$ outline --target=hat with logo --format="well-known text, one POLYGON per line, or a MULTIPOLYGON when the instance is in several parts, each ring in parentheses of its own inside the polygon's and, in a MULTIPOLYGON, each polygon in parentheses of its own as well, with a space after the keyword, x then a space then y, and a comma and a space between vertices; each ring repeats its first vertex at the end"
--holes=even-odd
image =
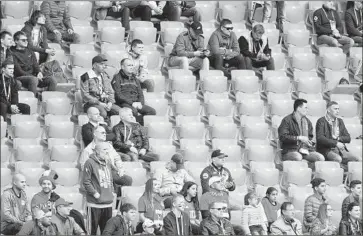
POLYGON ((197 35, 203 34, 202 24, 199 22, 195 22, 195 21, 190 25, 190 29, 191 27, 197 35))
POLYGON ((61 205, 68 206, 73 204, 72 202, 68 202, 64 199, 62 198, 60 198, 56 200, 54 205, 56 206, 54 207, 57 207, 61 205))
POLYGON ((216 149, 218 150, 214 150, 211 155, 211 158, 216 158, 214 157, 220 158, 224 158, 229 156, 227 155, 223 153, 222 153, 220 149, 216 149))
POLYGON ((92 60, 92 65, 96 63, 100 63, 108 60, 106 59, 102 56, 100 55, 95 56, 92 60))

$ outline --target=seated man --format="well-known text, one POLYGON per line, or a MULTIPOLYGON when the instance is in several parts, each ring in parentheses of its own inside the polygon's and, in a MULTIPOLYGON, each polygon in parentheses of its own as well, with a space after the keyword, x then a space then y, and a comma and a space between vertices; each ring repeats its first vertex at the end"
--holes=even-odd
POLYGON ((132 18, 136 18, 140 17, 142 21, 151 21, 151 17, 153 16, 159 19, 163 19, 164 8, 166 3, 166 1, 141 1, 140 4, 135 7, 134 6, 131 10, 131 16, 132 18))
POLYGON ((318 45, 322 44, 326 44, 332 47, 341 47, 346 55, 349 53, 349 49, 354 45, 354 41, 350 38, 343 35, 343 26, 338 12, 334 8, 334 1, 324 1, 322 8, 316 10, 313 14, 314 27, 317 35, 318 36, 317 41, 318 45))
POLYGON ((113 127, 113 131, 116 137, 113 145, 117 151, 124 153, 125 161, 133 161, 142 160, 146 162, 157 161, 159 157, 157 156, 159 155, 149 152, 149 141, 144 127, 137 123, 134 117, 130 108, 125 107, 120 110, 120 116, 121 120, 118 124, 113 127))
POLYGON ((3 62, 1 67, 2 69, 0 85, 0 115, 3 116, 5 122, 7 119, 7 113, 14 114, 30 114, 30 106, 23 103, 19 103, 18 88, 17 83, 13 77, 14 71, 14 62, 8 59, 3 62))
POLYGON ((358 1, 348 1, 347 4, 347 9, 345 13, 345 20, 346 30, 348 34, 349 37, 353 39, 357 46, 362 47, 363 43, 363 31, 362 2, 358 1))
POLYGON ((182 69, 188 70, 190 65, 193 69, 209 70, 209 59, 206 57, 210 55, 209 50, 205 49, 204 44, 204 38, 203 33, 202 24, 198 22, 193 22, 188 28, 188 32, 182 32, 177 38, 171 53, 169 61, 169 65, 173 67, 178 65, 182 69))
POLYGON ((346 164, 351 161, 363 161, 360 157, 356 156, 349 152, 349 151, 345 145, 345 143, 350 143, 351 138, 344 124, 344 120, 338 117, 339 113, 339 107, 338 103, 334 101, 327 102, 327 111, 325 116, 318 119, 316 126, 317 151, 323 155, 329 161, 335 161, 341 163, 346 164))
POLYGON ((106 66, 103 62, 108 61, 101 56, 95 56, 92 60, 92 70, 83 74, 81 77, 81 90, 82 98, 84 102, 84 111, 87 112, 88 108, 92 106, 97 107, 100 112, 101 116, 106 120, 108 113, 114 115, 118 114, 120 107, 114 104, 115 103, 114 92, 111 85, 111 81, 108 75, 105 71, 106 66))
POLYGON ((222 70, 226 76, 230 76, 230 68, 234 67, 238 69, 246 69, 245 61, 243 57, 240 53, 240 49, 238 43, 236 35, 233 31, 233 27, 232 22, 228 19, 223 19, 220 23, 220 27, 214 31, 210 37, 208 44, 208 48, 211 52, 211 56, 209 58, 212 67, 213 67, 217 70, 222 70))
POLYGON ((88 123, 83 125, 82 128, 81 133, 84 144, 85 148, 86 147, 92 142, 94 129, 98 127, 99 126, 103 126, 106 131, 106 141, 112 141, 115 139, 115 135, 111 132, 113 131, 108 128, 106 121, 105 123, 100 116, 100 114, 99 110, 95 107, 89 107, 87 111, 87 115, 89 119, 88 123))
POLYGON ((61 44, 61 46, 64 46, 64 41, 71 43, 79 43, 79 35, 74 32, 68 12, 66 4, 64 1, 43 1, 40 7, 41 12, 45 15, 46 19, 45 24, 48 34, 48 39, 54 42, 61 44))
POLYGON ((56 89, 57 83, 56 79, 52 77, 48 77, 44 78, 42 73, 40 72, 40 68, 34 52, 28 48, 28 40, 26 35, 23 31, 19 31, 14 34, 14 39, 16 46, 11 47, 11 51, 13 56, 14 62, 14 77, 25 87, 30 91, 34 93, 34 95, 38 96, 37 91, 37 87, 43 88, 47 87, 49 91, 55 91, 56 89))
POLYGON ((52 221, 52 211, 43 212, 45 211, 38 209, 37 208, 33 214, 33 220, 28 220, 30 221, 25 222, 20 231, 17 235, 59 235, 57 227, 52 221))
POLYGON ((194 182, 194 180, 184 168, 184 157, 178 153, 173 155, 171 159, 167 164, 165 168, 157 169, 154 175, 154 179, 155 178, 161 183, 160 192, 160 196, 166 196, 175 195, 181 191, 185 182, 191 181, 194 182))
POLYGON ((278 128, 278 133, 280 144, 282 151, 282 157, 283 161, 288 160, 296 161, 300 161, 304 159, 310 162, 321 161, 325 160, 323 155, 319 153, 314 151, 313 134, 313 127, 311 121, 306 117, 308 112, 307 101, 304 99, 296 99, 294 103, 294 110, 292 114, 290 114, 283 118, 279 127, 278 128))
POLYGON ((204 235, 235 235, 233 227, 230 221, 227 219, 225 217, 224 211, 226 210, 225 203, 217 200, 218 201, 213 201, 209 204, 208 209, 209 213, 207 218, 203 219, 200 225, 201 234, 204 235))
POLYGON ((247 69, 252 69, 252 67, 258 68, 262 67, 266 67, 267 70, 273 70, 275 69, 273 56, 272 58, 271 54, 271 50, 268 44, 268 39, 265 33, 264 27, 260 24, 256 24, 253 28, 247 38, 241 36, 238 40, 241 53, 245 59, 247 69))
POLYGON ((121 60, 121 69, 119 73, 115 74, 111 83, 113 88, 115 92, 115 96, 116 104, 121 107, 127 107, 131 109, 134 117, 136 118, 137 122, 143 125, 143 115, 155 115, 156 111, 152 107, 145 105, 144 97, 143 92, 141 88, 140 83, 133 73, 134 71, 134 64, 132 60, 126 58, 121 60))
POLYGON ((135 230, 132 223, 135 221, 136 217, 137 210, 135 206, 129 203, 126 203, 120 206, 120 213, 108 220, 104 230, 101 234, 105 236, 118 235, 134 235, 135 230))
POLYGON ((11 33, 5 30, 4 30, 0 32, 1 44, 0 63, 0 67, 5 60, 13 60, 13 58, 11 52, 10 47, 13 46, 13 38, 11 33))
POLYGON ((292 235, 303 235, 302 230, 302 225, 300 221, 294 217, 295 213, 293 204, 290 202, 284 202, 281 206, 281 214, 277 219, 271 226, 271 234, 274 235, 285 235, 283 234, 292 235))
POLYGON ((164 8, 164 13, 169 21, 180 21, 180 16, 183 16, 188 17, 193 19, 189 21, 198 22, 202 21, 201 20, 201 15, 197 8, 196 7, 196 2, 194 1, 167 1, 167 2, 164 8))

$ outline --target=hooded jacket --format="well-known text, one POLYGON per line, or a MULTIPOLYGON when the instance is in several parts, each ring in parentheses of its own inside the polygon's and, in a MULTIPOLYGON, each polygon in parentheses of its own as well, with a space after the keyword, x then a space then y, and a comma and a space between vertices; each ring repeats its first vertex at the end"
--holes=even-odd
POLYGON ((11 47, 14 63, 14 77, 16 78, 22 76, 37 76, 40 71, 40 68, 34 52, 32 51, 28 48, 21 50, 16 49, 16 46, 11 47))
POLYGON ((175 43, 171 53, 170 52, 170 57, 176 56, 179 57, 186 57, 191 58, 195 57, 194 52, 201 49, 204 49, 204 37, 203 35, 199 35, 198 34, 197 39, 193 39, 190 34, 189 32, 181 32, 176 39, 176 43, 175 43))
POLYGON ((43 26, 40 27, 39 34, 39 39, 38 44, 40 45, 34 45, 33 43, 32 36, 32 32, 34 27, 35 26, 31 24, 30 21, 27 21, 21 31, 22 31, 27 35, 28 43, 28 48, 34 52, 45 53, 46 48, 47 49, 49 49, 47 41, 47 31, 45 27, 43 26))
POLYGON ((48 32, 52 32, 55 30, 60 30, 61 32, 67 29, 73 29, 72 26, 70 18, 67 7, 64 1, 43 1, 40 7, 41 12, 45 15, 46 19, 45 26, 48 32))
MULTIPOLYGON (((171 211, 164 217, 163 221, 164 225, 164 229, 165 235, 192 235, 192 231, 190 221, 189 215, 187 213, 183 212, 181 212, 182 219, 182 232, 177 233, 179 232, 178 231, 176 220, 177 220, 176 216, 173 211, 171 211)), ((179 230, 181 230, 180 223, 181 221, 179 221, 179 230)))
POLYGON ((210 37, 208 44, 208 48, 211 52, 212 55, 224 55, 232 58, 237 56, 240 54, 240 50, 236 35, 233 31, 229 36, 223 33, 221 29, 219 28, 214 31, 210 37), (226 52, 225 54, 225 50, 222 50, 219 48, 232 49, 232 52, 226 52))

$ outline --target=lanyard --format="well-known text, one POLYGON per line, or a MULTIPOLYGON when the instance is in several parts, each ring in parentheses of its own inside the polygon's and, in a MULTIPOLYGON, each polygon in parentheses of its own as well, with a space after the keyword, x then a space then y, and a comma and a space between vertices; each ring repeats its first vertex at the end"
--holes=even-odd
POLYGON ((11 81, 8 86, 8 90, 6 90, 5 79, 4 75, 2 76, 3 82, 3 84, 5 96, 8 102, 9 100, 11 91, 11 87, 10 85, 11 81))
POLYGON ((180 218, 181 222, 181 226, 180 228, 178 217, 176 217, 177 232, 177 235, 184 235, 183 232, 183 217, 181 213, 180 218))
MULTIPOLYGON (((358 21, 358 17, 356 12, 356 9, 353 9, 357 24, 359 28, 359 24, 360 22, 358 21)), ((359 12, 360 13, 360 10, 358 10, 359 12)), ((361 15, 361 14, 358 14, 361 15)), ((360 18, 362 18, 360 17, 360 18)), ((361 20, 362 20, 362 19, 361 20)))
POLYGON ((132 131, 132 128, 130 128, 130 132, 128 136, 127 135, 127 125, 124 125, 124 134, 125 132, 124 137, 124 143, 126 143, 129 139, 131 135, 132 131))
MULTIPOLYGON (((322 8, 328 20, 331 21, 328 17, 328 16, 324 8, 322 8)), ((331 14, 334 22, 335 22, 334 12, 331 14)))
POLYGON ((226 234, 224 227, 223 228, 223 223, 221 222, 217 222, 219 221, 215 222, 218 224, 218 227, 219 225, 222 231, 222 235, 226 235, 225 232, 226 234))

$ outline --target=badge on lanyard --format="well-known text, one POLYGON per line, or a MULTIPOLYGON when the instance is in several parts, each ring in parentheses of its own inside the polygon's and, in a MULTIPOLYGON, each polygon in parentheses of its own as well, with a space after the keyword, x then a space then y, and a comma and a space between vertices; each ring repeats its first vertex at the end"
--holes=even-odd
POLYGON ((25 205, 25 201, 23 200, 21 200, 21 205, 24 206, 25 205))

